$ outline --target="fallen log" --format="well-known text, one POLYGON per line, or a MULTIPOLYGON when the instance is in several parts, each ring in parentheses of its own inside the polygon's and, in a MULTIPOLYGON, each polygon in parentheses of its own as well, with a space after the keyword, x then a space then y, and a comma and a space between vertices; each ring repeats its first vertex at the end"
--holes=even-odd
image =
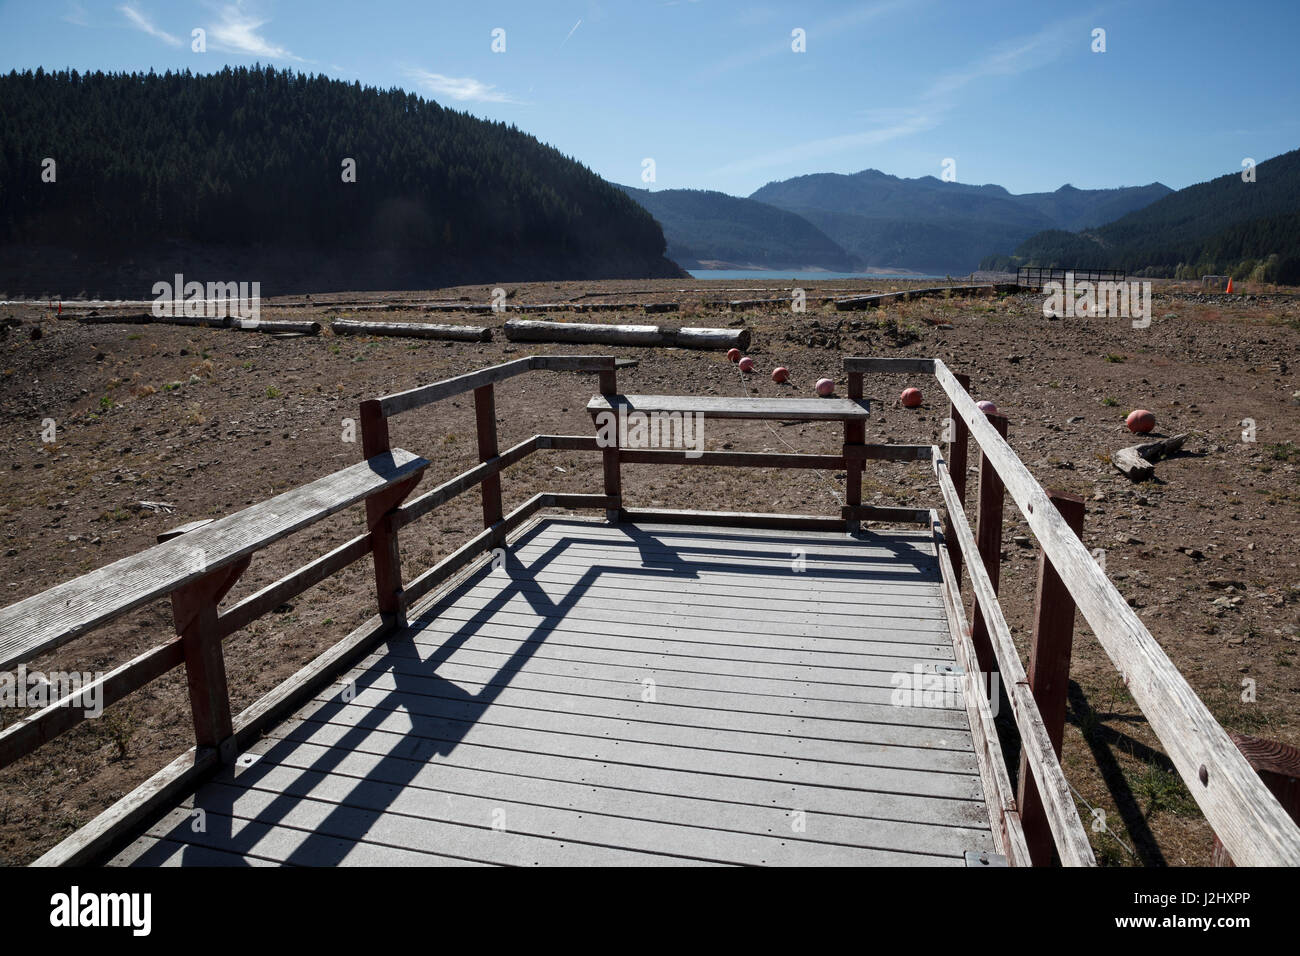
POLYGON ((1154 463, 1180 450, 1188 435, 1184 433, 1161 440, 1131 446, 1117 450, 1110 458, 1114 467, 1131 480, 1140 481, 1150 478, 1154 473, 1154 463))
POLYGON ((624 325, 581 323, 562 323, 537 320, 511 319, 504 324, 505 335, 510 341, 533 342, 557 342, 577 344, 676 347, 698 349, 738 348, 746 350, 750 341, 749 329, 679 328, 648 325, 624 325))
POLYGON ((146 324, 152 321, 152 316, 148 313, 110 314, 103 314, 93 313, 78 316, 77 321, 82 324, 146 324))
POLYGON ((475 342, 487 342, 491 340, 491 330, 485 327, 422 323, 406 323, 376 322, 345 319, 335 319, 330 326, 335 334, 357 334, 475 342))
POLYGON ((306 335, 317 335, 321 330, 321 325, 313 321, 285 320, 235 319, 232 323, 232 327, 245 331, 255 331, 269 334, 282 333, 300 333, 306 335))
POLYGON ((181 316, 165 315, 163 316, 151 316, 149 320, 151 324, 164 324, 195 327, 224 328, 230 327, 231 321, 230 316, 181 316))

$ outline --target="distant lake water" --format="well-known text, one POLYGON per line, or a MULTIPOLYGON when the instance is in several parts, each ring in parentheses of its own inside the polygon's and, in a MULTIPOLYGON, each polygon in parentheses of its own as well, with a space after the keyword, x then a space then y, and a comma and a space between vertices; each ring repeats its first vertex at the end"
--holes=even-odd
POLYGON ((810 270, 805 271, 751 270, 687 270, 693 278, 705 280, 837 280, 943 280, 945 276, 922 275, 914 274, 900 275, 873 273, 847 273, 810 270))

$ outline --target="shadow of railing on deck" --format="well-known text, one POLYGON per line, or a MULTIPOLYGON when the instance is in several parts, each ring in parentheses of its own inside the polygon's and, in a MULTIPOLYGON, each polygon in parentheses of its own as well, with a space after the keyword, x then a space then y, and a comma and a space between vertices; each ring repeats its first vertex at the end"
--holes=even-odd
MULTIPOLYGON (((393 810, 396 800, 411 789, 442 794, 437 780, 416 783, 433 758, 449 757, 528 662, 582 598, 603 577, 621 574, 695 580, 701 570, 767 577, 792 575, 788 563, 760 564, 774 552, 668 545, 656 533, 631 525, 618 526, 631 540, 581 536, 582 523, 525 565, 515 555, 547 527, 566 526, 561 518, 541 523, 506 551, 501 589, 444 636, 427 629, 450 609, 462 606, 475 587, 493 579, 491 565, 479 569, 372 654, 373 662, 355 681, 355 695, 345 701, 342 685, 334 685, 316 707, 250 766, 224 772, 199 791, 209 833, 204 844, 240 854, 253 854, 270 827, 287 824, 302 831, 303 839, 284 856, 289 864, 334 865, 343 861, 357 840, 392 841, 370 830, 384 812, 412 813, 424 827, 433 822, 428 805, 393 810), (537 619, 526 636, 502 638, 519 644, 474 693, 439 675, 438 669, 472 640, 485 637, 485 625, 501 626, 500 613, 520 597, 537 619), (535 579, 572 548, 590 543, 607 550, 624 546, 641 565, 627 568, 589 564, 559 600, 550 599, 535 579), (235 821, 236 800, 251 792, 265 795, 265 803, 235 821), (409 665, 394 667, 391 657, 403 649, 411 651, 409 665), (320 813, 303 815, 306 803, 315 800, 320 813), (352 719, 349 708, 366 708, 360 719, 352 719), (343 793, 339 784, 344 777, 356 781, 343 793), (425 657, 431 634, 436 643, 425 657), (377 742, 391 735, 392 745, 377 742), (305 754, 320 749, 314 760, 305 754)), ((862 569, 862 558, 823 553, 813 555, 819 577, 850 581, 929 582, 936 578, 900 556, 932 557, 909 542, 883 537, 872 543, 895 554, 878 568, 862 569), (856 561, 842 572, 824 566, 856 561)), ((459 799, 483 802, 480 828, 491 828, 490 810, 502 801, 464 793, 459 799)), ((188 819, 168 835, 177 841, 194 842, 188 819)), ((456 856, 454 843, 438 846, 395 845, 456 856)), ((771 545, 785 536, 765 535, 751 538, 771 545)), ((807 536, 790 536, 789 542, 807 548, 807 536)), ((708 532, 691 530, 692 540, 709 537, 708 532)))

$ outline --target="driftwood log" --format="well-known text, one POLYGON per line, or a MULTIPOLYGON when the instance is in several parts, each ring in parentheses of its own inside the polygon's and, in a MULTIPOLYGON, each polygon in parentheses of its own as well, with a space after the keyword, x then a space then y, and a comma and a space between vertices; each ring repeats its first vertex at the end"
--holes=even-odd
POLYGON ((487 342, 491 340, 491 330, 484 327, 440 324, 393 322, 379 322, 344 319, 335 319, 331 326, 335 334, 358 334, 474 342, 487 342))
POLYGON ((601 344, 631 346, 661 346, 700 349, 748 348, 751 333, 745 328, 732 329, 720 328, 682 328, 648 325, 621 325, 586 323, 562 323, 537 320, 512 319, 503 324, 506 337, 511 341, 536 342, 558 342, 578 344, 601 344))
POLYGON ((1157 441, 1135 445, 1120 449, 1112 455, 1111 460, 1115 468, 1133 481, 1141 481, 1151 477, 1154 473, 1154 463, 1180 450, 1188 435, 1185 433, 1157 441))
POLYGON ((284 333, 298 333, 308 335, 317 335, 321 330, 321 325, 313 321, 285 320, 235 319, 232 323, 232 327, 245 331, 255 331, 269 334, 284 333))

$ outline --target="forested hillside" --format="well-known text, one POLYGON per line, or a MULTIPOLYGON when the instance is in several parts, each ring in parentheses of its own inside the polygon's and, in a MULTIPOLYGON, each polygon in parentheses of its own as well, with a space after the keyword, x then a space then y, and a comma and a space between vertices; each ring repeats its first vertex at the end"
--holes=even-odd
POLYGON ((1161 184, 1100 190, 1080 190, 1068 184, 1051 193, 1012 194, 1002 186, 945 182, 933 176, 904 179, 869 168, 850 175, 826 173, 802 176, 765 185, 749 197, 805 217, 864 266, 898 267, 936 272, 964 273, 973 270, 990 249, 1009 248, 1044 229, 1075 229, 1099 224, 1146 205, 1171 191, 1161 184))
POLYGON ((624 186, 624 190, 651 213, 662 226, 668 245, 667 255, 675 262, 687 268, 720 267, 783 269, 819 268, 834 271, 850 271, 854 265, 849 255, 821 231, 798 215, 760 202, 713 191, 676 189, 652 191, 624 186))
POLYGON ((1024 265, 1097 267, 1124 269, 1136 275, 1188 278, 1209 274, 1230 274, 1237 278, 1300 284, 1300 149, 1263 162, 1254 169, 1254 182, 1245 181, 1238 172, 1185 188, 1099 228, 1080 233, 1053 231, 1033 235, 1017 248, 1013 256, 995 255, 984 259, 983 268, 1003 268, 1024 265))
MULTIPOLYGON (((586 168, 512 126, 481 120, 407 93, 261 67, 202 74, 11 73, 0 77, 0 238, 10 262, 36 249, 53 251, 53 280, 63 271, 65 290, 80 282, 133 288, 140 272, 181 270, 187 258, 213 269, 256 269, 258 249, 282 264, 291 250, 301 262, 287 270, 301 278, 259 274, 265 295, 297 285, 344 288, 530 279, 671 276, 681 272, 665 259, 661 228, 638 204, 586 168), (355 182, 343 181, 347 159, 355 161, 355 182)), ((11 272, 2 279, 12 295, 14 282, 22 279, 11 272)))

